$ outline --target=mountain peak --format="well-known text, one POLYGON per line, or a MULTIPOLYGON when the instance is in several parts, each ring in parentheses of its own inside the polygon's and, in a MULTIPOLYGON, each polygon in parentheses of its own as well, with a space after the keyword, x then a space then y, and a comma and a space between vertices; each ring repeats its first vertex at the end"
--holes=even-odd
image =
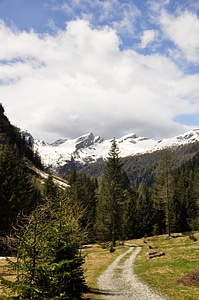
MULTIPOLYGON (((62 167, 70 163, 71 159, 80 165, 83 165, 95 162, 106 158, 111 145, 111 140, 105 140, 99 136, 94 136, 94 134, 90 132, 75 139, 60 139, 51 144, 48 144, 43 141, 38 141, 33 139, 34 143, 34 148, 40 155, 42 159, 45 166, 47 167, 51 166, 55 169, 62 167)), ((121 157, 132 156, 138 154, 150 153, 155 151, 182 145, 199 141, 199 129, 195 129, 180 135, 170 138, 163 139, 158 141, 144 137, 141 137, 133 133, 128 134, 116 140, 119 145, 120 155, 121 157)))
POLYGON ((96 137, 92 134, 94 133, 90 133, 83 135, 77 138, 76 141, 76 149, 78 150, 82 148, 86 148, 95 144, 96 143, 98 143, 103 140, 99 137, 100 136, 96 137))

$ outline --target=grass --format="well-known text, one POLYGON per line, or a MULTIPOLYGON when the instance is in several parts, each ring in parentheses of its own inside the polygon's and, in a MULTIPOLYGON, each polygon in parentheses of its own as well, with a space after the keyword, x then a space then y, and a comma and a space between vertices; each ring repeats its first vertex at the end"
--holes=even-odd
MULTIPOLYGON (((166 296, 170 300, 199 300, 199 286, 185 286, 178 283, 179 279, 190 273, 195 269, 199 268, 199 232, 193 234, 198 239, 195 241, 189 237, 189 235, 176 235, 170 239, 167 239, 165 235, 130 241, 132 243, 142 246, 142 249, 136 260, 134 270, 138 277, 158 292, 166 296), (151 251, 165 252, 165 256, 149 259, 148 254, 151 251), (149 245, 153 249, 149 250, 149 245)), ((82 254, 85 255, 85 262, 84 267, 86 283, 91 289, 96 292, 85 294, 85 299, 98 300, 102 299, 99 293, 97 295, 97 279, 99 276, 117 256, 125 252, 129 248, 126 246, 117 246, 114 252, 110 253, 109 248, 102 249, 99 245, 94 245, 93 247, 82 250, 82 254)), ((6 271, 5 266, 5 261, 0 261, 0 269, 6 271)), ((122 263, 128 258, 127 254, 121 261, 122 263)), ((119 268, 116 272, 120 272, 119 268)))
MULTIPOLYGON (((8 268, 8 263, 6 259, 0 259, 0 276, 5 278, 9 280, 13 280, 13 282, 16 278, 16 273, 15 273, 8 268)), ((8 294, 10 297, 10 290, 5 288, 5 287, 0 285, 0 299, 7 299, 8 294)))
MULTIPOLYGON (((148 238, 142 241, 140 239, 140 244, 142 244, 142 250, 135 263, 135 273, 144 281, 157 291, 166 296, 171 300, 199 300, 199 286, 185 286, 178 283, 178 280, 194 270, 194 269, 199 268, 199 242, 191 240, 188 235, 179 235, 178 237, 167 239, 166 236, 159 236, 148 238), (149 251, 165 252, 165 256, 149 259, 148 254, 149 251), (150 250, 149 245, 154 249, 150 250)), ((195 233, 195 237, 199 240, 199 233, 195 233)))
MULTIPOLYGON (((142 246, 142 249, 136 260, 134 270, 140 279, 148 284, 152 288, 163 295, 164 295, 170 300, 199 300, 199 286, 185 286, 178 283, 178 280, 193 271, 194 269, 199 268, 199 232, 193 234, 197 238, 197 242, 190 238, 189 235, 177 234, 168 240, 166 235, 150 237, 151 238, 139 239, 130 241, 130 243, 136 244, 142 246), (164 252, 165 256, 149 259, 148 254, 151 251, 164 252), (150 250, 149 247, 155 248, 150 250)), ((86 281, 89 287, 96 289, 97 287, 97 278, 117 256, 127 250, 127 247, 118 247, 114 253, 110 253, 108 249, 102 249, 98 246, 84 250, 87 255, 85 265, 85 269, 86 281)), ((88 294, 89 299, 94 300, 102 299, 98 294, 88 294)), ((127 259, 128 255, 123 258, 123 260, 127 259)))

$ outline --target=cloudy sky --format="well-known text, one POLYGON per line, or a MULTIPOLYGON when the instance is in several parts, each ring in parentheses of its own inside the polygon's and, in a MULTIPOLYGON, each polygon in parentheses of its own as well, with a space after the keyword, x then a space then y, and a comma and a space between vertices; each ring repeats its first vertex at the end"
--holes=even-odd
POLYGON ((63 137, 74 138, 89 132, 106 138, 119 137, 133 132, 139 135, 155 139, 170 137, 187 131, 193 128, 199 128, 199 0, 94 0, 0 0, 0 100, 11 123, 22 129, 27 129, 36 139, 43 139, 50 142, 63 137))

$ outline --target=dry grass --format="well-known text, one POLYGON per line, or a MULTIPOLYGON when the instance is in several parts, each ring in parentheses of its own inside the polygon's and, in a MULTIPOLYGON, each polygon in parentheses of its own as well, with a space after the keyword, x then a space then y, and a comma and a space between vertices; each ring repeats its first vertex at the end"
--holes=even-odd
MULTIPOLYGON (((16 278, 16 273, 15 273, 8 268, 8 263, 6 259, 0 259, 0 277, 3 277, 9 280, 13 280, 13 282, 16 278)), ((0 285, 0 297, 8 295, 10 292, 9 290, 4 287, 0 285)), ((14 258, 13 259, 14 261, 14 258)))

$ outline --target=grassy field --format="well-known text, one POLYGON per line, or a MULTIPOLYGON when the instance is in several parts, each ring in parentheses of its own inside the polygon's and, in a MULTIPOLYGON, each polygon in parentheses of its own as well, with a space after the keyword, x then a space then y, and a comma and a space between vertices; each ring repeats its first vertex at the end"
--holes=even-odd
MULTIPOLYGON (((197 240, 194 241, 189 235, 175 234, 172 238, 168 239, 167 236, 156 236, 143 239, 128 241, 131 243, 141 246, 142 249, 136 260, 134 270, 138 277, 154 289, 164 295, 170 300, 199 300, 199 231, 193 235, 197 240), (153 251, 164 252, 164 256, 154 258, 150 259, 148 253, 153 251), (198 272, 193 273, 194 269, 198 272), (185 277, 189 274, 188 278, 185 277)), ((85 260, 84 269, 86 282, 93 292, 85 295, 85 299, 98 300, 102 299, 101 295, 97 293, 97 278, 118 255, 125 252, 128 248, 127 246, 117 246, 115 252, 110 253, 109 248, 103 248, 98 245, 94 245, 93 247, 82 250, 82 255, 85 255, 85 260)), ((0 260, 0 267, 1 273, 6 273, 5 261, 0 260)), ((0 286, 0 295, 2 291, 0 286)), ((9 274, 13 276, 15 274, 9 274)))
POLYGON ((199 233, 195 233, 195 237, 197 241, 190 239, 189 235, 173 235, 173 237, 169 239, 165 236, 158 236, 141 240, 140 243, 143 247, 141 252, 136 261, 135 268, 135 272, 141 279, 149 284, 153 288, 165 295, 171 300, 199 300, 199 273, 198 271, 193 274, 193 270, 199 269, 199 233), (165 256, 149 259, 148 254, 151 251, 165 252, 165 256), (184 283, 183 284, 178 281, 183 278, 184 283), (188 274, 189 274, 189 278, 184 278, 188 274), (186 284, 190 286, 182 285, 186 284))
MULTIPOLYGON (((167 240, 167 236, 158 236, 142 239, 130 241, 132 243, 142 246, 142 250, 137 259, 135 265, 135 272, 140 278, 154 289, 164 295, 170 300, 199 300, 199 271, 193 273, 192 271, 199 268, 199 233, 195 233, 194 237, 198 239, 195 241, 189 237, 189 235, 176 234, 171 238, 167 240), (148 252, 153 252, 151 251, 164 252, 164 256, 149 259, 148 252), (188 273, 190 278, 184 278, 188 273), (183 278, 183 283, 178 281, 183 278), (188 284, 189 286, 183 285, 188 284)), ((98 246, 85 250, 86 257, 85 268, 86 281, 89 286, 94 289, 97 288, 97 278, 118 255, 127 250, 127 247, 118 247, 114 253, 110 253, 108 249, 103 249, 98 246)), ((90 294, 85 297, 95 300, 101 299, 99 295, 94 294, 90 294)))

